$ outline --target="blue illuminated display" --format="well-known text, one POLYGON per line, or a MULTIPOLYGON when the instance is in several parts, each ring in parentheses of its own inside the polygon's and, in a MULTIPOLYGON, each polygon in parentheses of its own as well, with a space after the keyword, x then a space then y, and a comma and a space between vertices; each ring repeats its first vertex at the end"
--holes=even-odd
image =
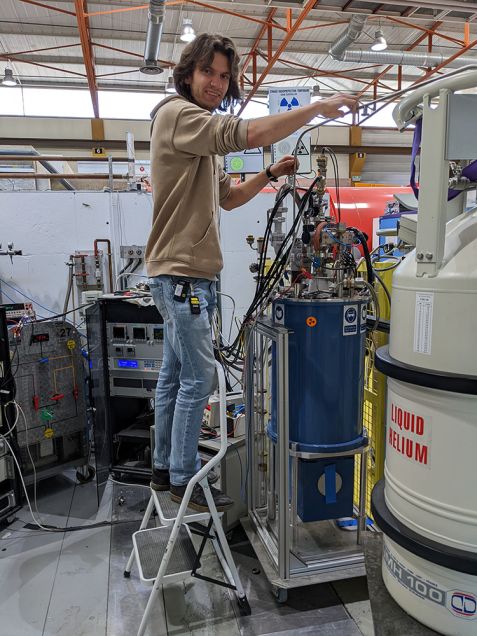
POLYGON ((123 368, 138 368, 138 362, 135 360, 118 359, 118 367, 123 368))

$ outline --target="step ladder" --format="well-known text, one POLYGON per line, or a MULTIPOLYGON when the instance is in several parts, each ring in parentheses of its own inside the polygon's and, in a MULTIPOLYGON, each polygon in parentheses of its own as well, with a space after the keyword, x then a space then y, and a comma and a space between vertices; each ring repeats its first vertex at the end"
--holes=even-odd
POLYGON ((181 505, 171 501, 169 492, 159 492, 151 489, 151 495, 139 529, 132 535, 133 547, 123 575, 129 579, 134 561, 137 566, 140 579, 145 583, 153 586, 136 636, 143 636, 150 614, 162 585, 169 582, 176 582, 192 576, 229 588, 235 592, 240 613, 244 615, 250 615, 251 610, 237 571, 221 522, 222 513, 218 513, 210 489, 207 477, 210 470, 219 464, 226 452, 227 447, 226 393, 224 372, 221 365, 216 361, 220 410, 220 448, 218 453, 204 465, 188 484, 181 505), (212 544, 225 576, 225 582, 203 575, 199 572, 202 554, 207 540, 211 540, 212 544), (196 482, 202 486, 209 508, 208 512, 199 512, 187 507, 196 482), (154 510, 156 511, 161 525, 159 527, 147 528, 149 521, 154 510), (192 541, 192 534, 200 535, 203 539, 197 552, 192 541), (170 559, 174 551, 174 559, 170 559))

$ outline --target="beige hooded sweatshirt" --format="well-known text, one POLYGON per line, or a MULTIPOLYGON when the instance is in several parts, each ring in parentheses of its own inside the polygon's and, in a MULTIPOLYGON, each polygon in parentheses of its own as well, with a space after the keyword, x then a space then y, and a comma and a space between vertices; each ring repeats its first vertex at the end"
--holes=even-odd
POLYGON ((247 145, 247 122, 235 116, 213 114, 180 96, 175 95, 165 99, 150 113, 153 118, 151 140, 151 174, 154 204, 152 226, 146 249, 147 272, 149 276, 168 275, 202 278, 213 280, 223 267, 219 233, 219 204, 225 200, 230 190, 230 179, 219 164, 217 156, 245 149, 247 145))

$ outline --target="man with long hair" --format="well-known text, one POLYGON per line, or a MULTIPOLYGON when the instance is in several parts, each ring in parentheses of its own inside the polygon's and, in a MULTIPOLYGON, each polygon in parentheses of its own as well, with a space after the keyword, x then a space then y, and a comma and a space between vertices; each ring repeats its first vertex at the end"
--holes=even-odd
MULTIPOLYGON (((156 305, 164 320, 164 354, 156 390, 155 409, 155 442, 154 465, 151 487, 156 490, 170 490, 172 499, 180 503, 189 481, 200 468, 198 444, 203 412, 215 384, 215 362, 211 331, 212 316, 216 306, 216 278, 223 266, 218 227, 219 206, 228 210, 241 206, 258 194, 269 181, 295 172, 296 158, 287 156, 238 185, 232 185, 217 158, 231 152, 268 145, 287 137, 318 115, 334 118, 342 115, 341 106, 353 107, 357 99, 348 95, 340 95, 286 112, 247 121, 233 115, 214 114, 216 110, 225 111, 240 99, 239 78, 239 57, 232 40, 218 35, 202 34, 185 48, 173 74, 177 95, 166 98, 154 109, 151 140, 151 173, 154 203, 152 227, 146 250, 146 259, 151 291, 156 305)), ((202 488, 196 483, 189 504, 195 510, 206 511, 208 507, 202 488)), ((210 488, 218 511, 223 511, 232 506, 234 502, 217 488, 210 488)))

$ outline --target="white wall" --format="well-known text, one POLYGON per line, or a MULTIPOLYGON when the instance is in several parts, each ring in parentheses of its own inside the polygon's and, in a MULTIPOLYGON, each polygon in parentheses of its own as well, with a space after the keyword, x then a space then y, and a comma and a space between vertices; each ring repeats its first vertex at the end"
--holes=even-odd
MULTIPOLYGON (((233 315, 231 300, 225 297, 221 299, 222 304, 223 334, 228 337, 232 321, 236 316, 241 321, 253 297, 255 290, 255 282, 252 274, 249 269, 250 264, 257 261, 257 252, 251 249, 246 240, 247 235, 251 234, 256 237, 262 237, 265 230, 267 218, 267 210, 273 206, 275 194, 263 191, 247 204, 232 211, 223 211, 221 218, 221 233, 224 261, 224 268, 221 274, 221 291, 234 297, 236 304, 235 315, 233 315)), ((232 332, 232 337, 236 334, 237 330, 233 325, 232 332)))
MULTIPOLYGON (((8 242, 14 242, 15 249, 23 250, 23 256, 14 256, 12 263, 7 255, 0 257, 0 276, 7 284, 23 290, 26 294, 54 312, 62 311, 67 285, 68 270, 65 264, 75 250, 93 250, 93 243, 96 238, 108 238, 112 240, 117 270, 121 268, 119 257, 120 236, 127 243, 144 244, 147 238, 152 209, 151 196, 144 193, 62 192, 9 192, 0 194, 0 241, 5 249, 8 242)), ((23 302, 23 297, 4 284, 2 288, 5 302, 10 302, 6 295, 16 302, 23 302)), ((37 306, 38 313, 45 316, 51 314, 37 306)), ((102 244, 100 248, 105 250, 106 246, 102 244)))
MULTIPOLYGON (((112 242, 116 274, 125 263, 119 257, 119 245, 124 244, 145 245, 150 230, 152 211, 152 197, 147 193, 59 192, 0 192, 0 240, 5 250, 7 243, 14 241, 15 249, 23 250, 23 256, 15 256, 12 263, 8 256, 0 256, 0 279, 22 291, 45 307, 56 313, 62 311, 67 285, 68 270, 65 264, 75 250, 92 250, 95 238, 110 238, 112 242)), ((242 317, 254 293, 253 277, 248 268, 251 262, 256 261, 256 253, 250 249, 245 240, 248 234, 263 236, 266 219, 266 210, 273 205, 274 194, 262 193, 248 204, 232 212, 223 212, 221 226, 225 266, 222 275, 222 290, 236 298, 237 306, 236 316, 242 317)), ((4 301, 24 302, 24 297, 3 283, 4 301)), ((228 334, 232 314, 230 300, 223 298, 224 330, 228 334)), ((36 305, 38 314, 45 317, 52 314, 36 305)))

